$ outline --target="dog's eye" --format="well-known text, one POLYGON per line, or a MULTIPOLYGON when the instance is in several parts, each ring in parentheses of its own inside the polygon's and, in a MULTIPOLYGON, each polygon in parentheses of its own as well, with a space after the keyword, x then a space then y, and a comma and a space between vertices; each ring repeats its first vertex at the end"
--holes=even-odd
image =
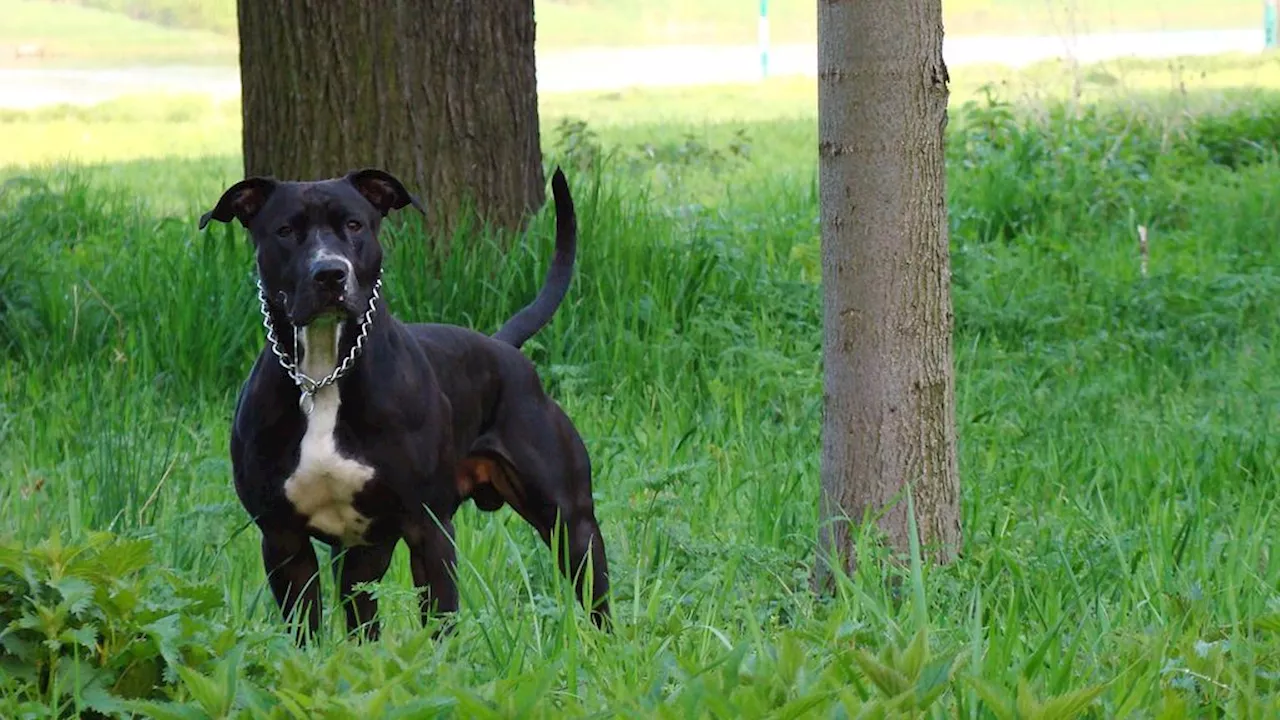
POLYGON ((359 232, 363 227, 362 223, 356 220, 348 220, 346 223, 346 228, 349 232, 354 233, 359 232))
POLYGON ((286 238, 291 237, 294 231, 292 227, 288 225, 280 226, 276 231, 277 236, 281 238, 286 238))

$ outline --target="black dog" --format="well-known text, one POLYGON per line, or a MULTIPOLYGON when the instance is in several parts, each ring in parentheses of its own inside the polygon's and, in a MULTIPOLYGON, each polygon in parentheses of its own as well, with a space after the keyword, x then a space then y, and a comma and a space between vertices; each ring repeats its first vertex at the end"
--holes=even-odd
POLYGON ((343 556, 335 568, 349 628, 377 637, 376 600, 353 586, 383 577, 399 539, 406 541, 424 625, 431 612, 451 613, 458 608, 452 516, 466 498, 488 512, 510 504, 550 545, 554 536, 565 540, 567 554, 556 549, 560 568, 574 578, 582 602, 590 559, 591 617, 599 627, 608 623, 606 555, 593 505, 589 456, 582 440, 563 410, 544 393, 534 366, 517 348, 548 322, 567 292, 576 253, 576 217, 568 185, 558 167, 552 179, 556 216, 555 256, 539 295, 491 337, 453 325, 400 323, 380 302, 382 258, 378 234, 381 221, 391 210, 422 205, 392 175, 373 168, 315 182, 286 182, 254 176, 232 185, 200 222, 238 220, 249 232, 256 247, 261 307, 269 340, 239 394, 230 445, 237 495, 262 532, 262 557, 273 594, 287 619, 300 610, 310 633, 319 626, 318 562, 309 538, 318 538, 343 556))

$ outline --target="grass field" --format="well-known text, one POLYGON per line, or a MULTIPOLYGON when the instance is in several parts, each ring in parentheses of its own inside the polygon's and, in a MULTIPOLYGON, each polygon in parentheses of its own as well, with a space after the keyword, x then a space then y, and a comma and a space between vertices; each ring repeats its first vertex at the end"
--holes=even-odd
MULTIPOLYGON (((108 164, 0 169, 0 506, 0 717, 44 717, 87 709, 161 717, 909 717, 993 717, 1265 718, 1280 713, 1280 586, 1277 412, 1280 407, 1280 244, 1280 82, 1228 92, 1223 86, 1276 75, 1273 59, 1234 58, 1169 70, 1157 64, 1115 66, 1076 103, 1055 103, 1071 85, 1020 75, 1002 87, 1015 106, 987 102, 973 87, 956 98, 948 145, 964 539, 959 562, 908 574, 904 596, 890 594, 874 534, 863 534, 860 570, 830 600, 811 597, 806 584, 816 531, 821 341, 814 104, 804 87, 725 88, 693 100, 670 93, 543 98, 547 160, 565 165, 578 201, 581 238, 575 285, 553 323, 526 349, 583 433, 597 467, 597 507, 609 547, 619 628, 612 638, 597 634, 557 579, 547 552, 517 517, 465 509, 458 520, 463 610, 457 633, 436 643, 415 625, 403 550, 379 591, 388 622, 383 643, 360 647, 342 641, 335 622, 318 646, 296 652, 279 629, 258 562, 258 543, 230 487, 226 434, 235 392, 262 340, 254 299, 252 255, 239 230, 195 231, 195 219, 237 174, 235 109, 150 120, 142 106, 4 117, 3 132, 32 159, 47 159, 74 133, 113 128, 77 153, 119 143, 108 164), (1151 228, 1149 271, 1142 274, 1134 228, 1151 228)), ((550 253, 550 217, 544 215, 506 258, 487 234, 436 272, 415 220, 389 238, 386 301, 402 317, 458 322, 489 331, 535 293, 550 253)))
POLYGON ((93 8, 34 0, 0 0, 0 67, 41 67, 151 64, 156 63, 191 63, 234 64, 237 60, 237 42, 234 36, 197 29, 175 29, 135 20, 123 15, 93 8), (43 47, 44 58, 16 58, 16 49, 23 44, 34 44, 43 47))
MULTIPOLYGON (((43 0, 0 0, 0 67, 112 65, 179 62, 232 64, 236 63, 235 0, 186 0, 202 7, 198 13, 170 13, 170 26, 130 19, 127 15, 72 3, 43 0), (14 48, 31 42, 45 46, 45 58, 15 58, 14 48)), ((538 50, 545 52, 574 47, 685 44, 755 44, 760 4, 746 0, 536 0, 538 50)), ((1192 0, 947 0, 943 6, 948 35, 1070 34, 1127 30, 1198 29, 1257 27, 1261 24, 1261 3, 1257 0, 1222 0, 1213 4, 1192 0)), ((809 0, 774 0, 769 3, 770 35, 774 43, 812 43, 816 37, 816 8, 809 0)), ((108 7, 128 7, 130 0, 119 0, 108 7)))
MULTIPOLYGON (((1224 0, 1212 4, 1191 0, 943 0, 944 25, 948 35, 1063 34, 1128 30, 1209 29, 1261 26, 1262 11, 1260 4, 1251 0, 1224 0)), ((546 47, 597 45, 698 44, 702 43, 755 44, 760 2, 737 0, 625 0, 586 2, 540 0, 536 4, 539 37, 546 47)), ((771 40, 778 43, 813 43, 816 39, 816 4, 807 0, 772 0, 768 2, 771 40)))
MULTIPOLYGON (((95 107, 57 106, 31 111, 0 110, 0 125, 7 141, 0 145, 0 167, 51 163, 66 160, 95 163, 164 158, 221 157, 218 182, 239 173, 240 109, 237 101, 217 103, 200 96, 127 96, 95 107)), ((1280 55, 1242 55, 1186 60, 1121 60, 1077 68, 1051 61, 1018 71, 1002 67, 972 66, 953 70, 952 95, 955 106, 983 97, 989 88, 1027 108, 1068 99, 1083 103, 1122 103, 1150 112, 1173 92, 1194 110, 1215 106, 1256 88, 1280 90, 1280 55)), ((661 125, 674 134, 717 132, 714 126, 788 120, 811 124, 817 108, 815 80, 808 78, 784 78, 760 83, 704 87, 697 90, 643 88, 585 94, 545 93, 539 99, 545 135, 553 135, 557 124, 567 120, 584 120, 610 144, 639 144, 652 139, 654 125, 661 125)))

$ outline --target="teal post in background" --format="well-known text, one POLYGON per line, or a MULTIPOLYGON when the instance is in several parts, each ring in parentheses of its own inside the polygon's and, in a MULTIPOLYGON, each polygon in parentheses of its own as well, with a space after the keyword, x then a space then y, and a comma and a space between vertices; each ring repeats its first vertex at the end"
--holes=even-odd
MULTIPOLYGON (((758 40, 760 53, 761 73, 761 78, 768 78, 768 72, 769 36, 768 7, 768 0, 760 0, 759 5, 759 13, 758 40)), ((1274 0, 1268 0, 1268 2, 1274 2, 1274 0)))
POLYGON ((1264 47, 1271 50, 1277 46, 1277 0, 1264 0, 1264 47))

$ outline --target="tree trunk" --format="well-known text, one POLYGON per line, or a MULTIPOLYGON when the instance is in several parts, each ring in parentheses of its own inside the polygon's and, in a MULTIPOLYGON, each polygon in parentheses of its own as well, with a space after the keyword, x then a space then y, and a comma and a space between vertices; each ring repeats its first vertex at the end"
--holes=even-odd
POLYGON ((544 202, 535 73, 533 0, 389 0, 373 3, 315 0, 239 0, 238 6, 243 114, 244 173, 300 181, 335 176, 360 167, 377 166, 399 177, 429 207, 431 228, 446 233, 454 231, 469 208, 481 218, 503 227, 515 228, 544 202))
POLYGON ((944 141, 949 79, 942 55, 941 0, 820 0, 818 17, 820 202, 824 307, 824 391, 819 552, 815 586, 828 588, 837 552, 847 572, 854 570, 853 529, 867 517, 875 517, 896 552, 907 550, 910 536, 904 490, 909 484, 926 558, 946 563, 958 552, 960 537, 949 260, 946 205, 944 141))

